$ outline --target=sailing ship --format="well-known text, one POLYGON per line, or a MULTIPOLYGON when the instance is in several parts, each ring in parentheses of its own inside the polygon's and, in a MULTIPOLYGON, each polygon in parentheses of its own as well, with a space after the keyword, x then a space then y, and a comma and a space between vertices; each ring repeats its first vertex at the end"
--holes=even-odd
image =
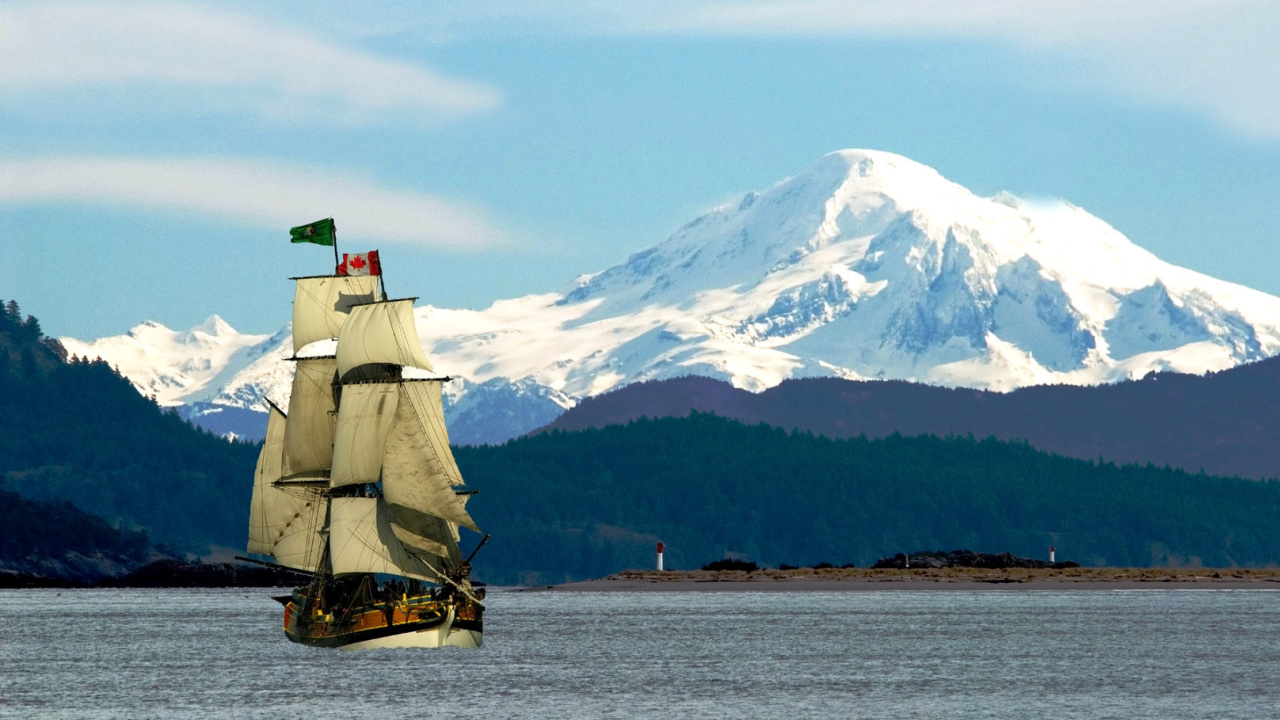
POLYGON ((287 412, 271 404, 265 441, 256 466, 250 513, 248 552, 272 557, 276 563, 311 575, 311 582, 278 599, 284 606, 284 632, 291 641, 314 646, 347 648, 481 646, 484 590, 470 582, 470 558, 461 558, 459 528, 480 532, 464 506, 470 497, 450 449, 442 410, 441 383, 420 343, 413 316, 413 299, 386 299, 380 273, 297 277, 292 319, 294 376, 287 412), (300 355, 309 346, 332 347, 336 338, 334 355, 300 355))

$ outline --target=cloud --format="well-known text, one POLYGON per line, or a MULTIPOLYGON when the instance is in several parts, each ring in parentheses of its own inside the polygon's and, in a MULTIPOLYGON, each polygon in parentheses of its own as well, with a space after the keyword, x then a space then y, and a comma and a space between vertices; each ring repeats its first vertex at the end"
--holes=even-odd
POLYGON ((839 35, 872 33, 918 35, 954 35, 1003 36, 1054 42, 1087 36, 1108 35, 1118 26, 1150 21, 1158 15, 1176 16, 1209 4, 1200 0, 1170 0, 1161 4, 1162 11, 1139 0, 1121 5, 1100 0, 972 0, 963 3, 950 0, 898 0, 889 4, 872 0, 757 0, 745 2, 705 2, 679 5, 661 13, 650 14, 635 24, 635 29, 665 32, 698 32, 719 34, 786 35, 839 35))
MULTIPOLYGON (((450 118, 489 110, 500 104, 500 93, 486 84, 451 78, 424 66, 381 57, 332 40, 284 28, 246 15, 185 4, 50 4, 0 5, 0 92, 13 97, 37 97, 63 90, 82 92, 86 87, 113 93, 155 89, 206 92, 205 105, 240 107, 272 118, 295 119, 302 117, 367 124, 405 115, 422 119, 450 118)), ((152 91, 148 97, 155 103, 170 93, 152 91)))
POLYGON ((1016 47, 1048 69, 1054 84, 1084 85, 1162 105, 1202 113, 1241 133, 1280 140, 1280 41, 1280 4, 1263 0, 905 0, 760 0, 704 2, 689 0, 499 0, 487 3, 440 3, 431 21, 438 35, 475 38, 510 27, 522 31, 591 35, 755 37, 886 37, 908 39, 953 39, 1000 43, 1016 47))
POLYGON ((147 159, 111 157, 59 157, 0 161, 0 205, 71 201, 162 210, 194 211, 279 232, 313 219, 334 216, 344 237, 467 249, 500 242, 501 235, 475 210, 430 195, 381 186, 368 179, 312 166, 210 157, 147 159))
POLYGON ((881 36, 971 38, 1006 42, 1032 52, 1078 60, 1066 72, 1087 72, 1104 87, 1148 101, 1206 113, 1232 129, 1251 135, 1280 138, 1280 86, 1274 82, 1280 71, 1280 5, 1242 0, 1166 0, 1159 2, 1088 0, 1065 2, 1038 0, 953 2, 949 0, 901 0, 894 2, 814 0, 807 2, 757 2, 709 4, 658 19, 647 31, 752 35, 837 35, 872 34, 881 36))

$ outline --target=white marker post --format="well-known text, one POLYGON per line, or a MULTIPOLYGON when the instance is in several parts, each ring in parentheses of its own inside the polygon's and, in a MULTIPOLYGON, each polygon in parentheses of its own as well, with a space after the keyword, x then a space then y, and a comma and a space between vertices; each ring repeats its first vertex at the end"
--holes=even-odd
POLYGON ((1049 550, 1049 560, 1050 564, 1055 562, 1055 554, 1056 550, 1054 546, 1051 546, 1049 550))
POLYGON ((664 545, 660 540, 657 544, 657 552, 656 567, 657 571, 664 571, 664 566, 663 556, 664 550, 664 545))

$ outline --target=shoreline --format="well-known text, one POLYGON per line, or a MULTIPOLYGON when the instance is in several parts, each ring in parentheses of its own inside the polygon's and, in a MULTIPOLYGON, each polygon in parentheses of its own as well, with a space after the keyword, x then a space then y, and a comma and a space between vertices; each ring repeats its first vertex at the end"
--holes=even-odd
POLYGON ((1146 569, 1142 568, 998 569, 957 568, 905 570, 897 569, 833 568, 819 570, 799 568, 791 570, 766 569, 748 573, 741 571, 626 571, 599 579, 522 589, 526 592, 772 592, 1059 590, 1144 590, 1199 589, 1237 590, 1244 589, 1280 590, 1280 569, 1146 569))
POLYGON ((235 588, 294 587, 308 576, 286 568, 244 563, 218 563, 190 562, 173 559, 161 559, 149 563, 121 576, 107 576, 94 579, 43 576, 20 570, 0 569, 0 589, 39 589, 150 588, 235 588))

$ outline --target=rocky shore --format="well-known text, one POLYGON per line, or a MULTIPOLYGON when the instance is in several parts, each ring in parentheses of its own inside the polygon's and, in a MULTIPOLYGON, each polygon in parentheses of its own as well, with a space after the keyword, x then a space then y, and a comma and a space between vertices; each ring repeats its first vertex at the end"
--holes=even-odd
POLYGON ((529 590, 558 591, 811 591, 1043 589, 1166 589, 1171 588, 1280 589, 1280 569, 1134 568, 982 568, 960 567, 900 569, 896 568, 827 568, 762 569, 751 572, 738 570, 652 571, 625 571, 602 579, 534 588, 529 590))

